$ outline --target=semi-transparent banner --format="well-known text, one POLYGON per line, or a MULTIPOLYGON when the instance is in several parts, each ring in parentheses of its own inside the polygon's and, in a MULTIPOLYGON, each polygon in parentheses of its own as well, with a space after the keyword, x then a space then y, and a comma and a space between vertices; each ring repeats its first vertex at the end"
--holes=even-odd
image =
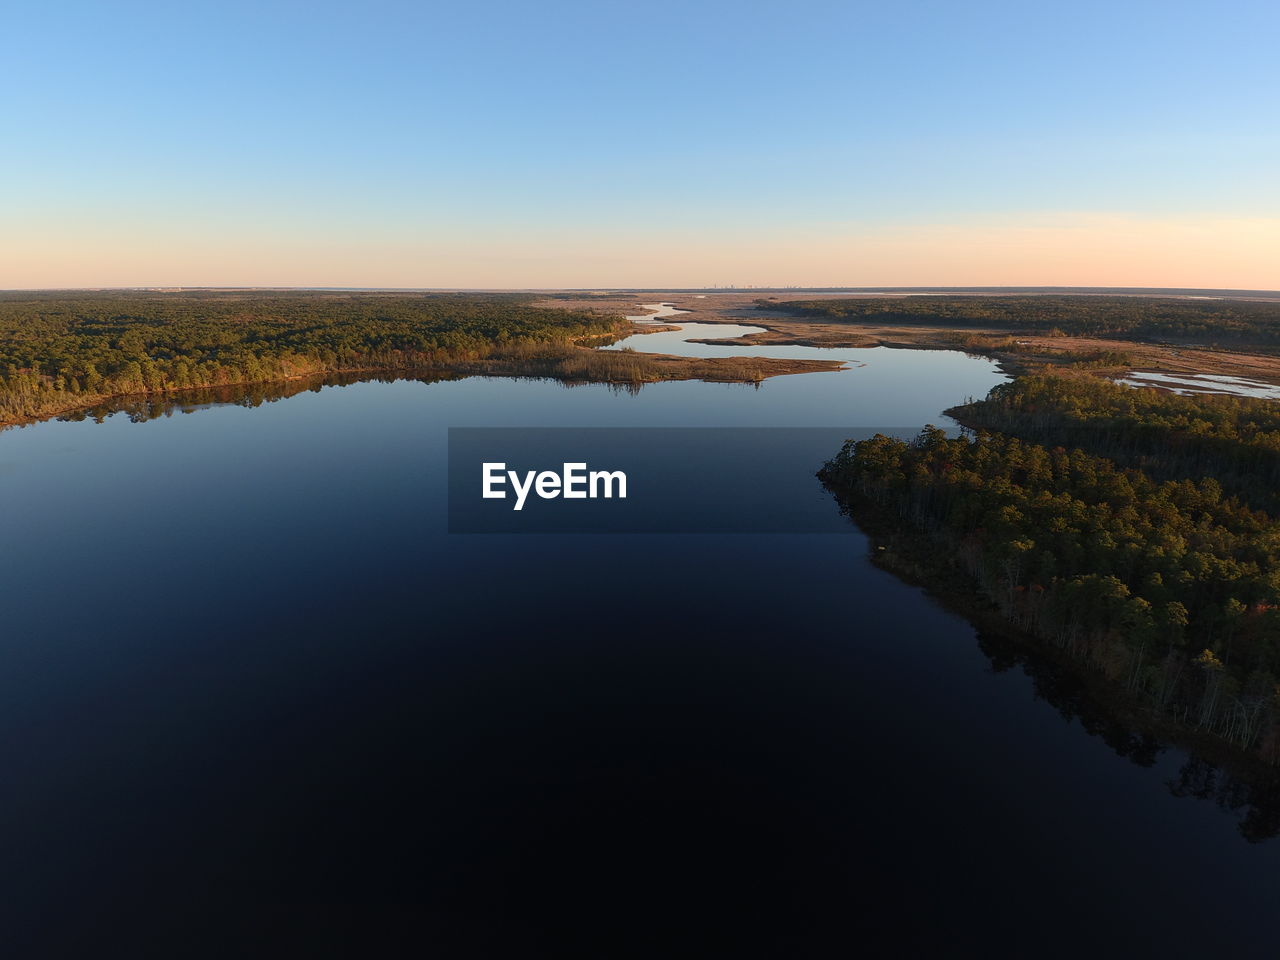
POLYGON ((451 533, 841 533, 852 527, 815 475, 848 439, 864 439, 879 433, 908 439, 918 433, 918 428, 454 428, 449 430, 449 529, 451 533))

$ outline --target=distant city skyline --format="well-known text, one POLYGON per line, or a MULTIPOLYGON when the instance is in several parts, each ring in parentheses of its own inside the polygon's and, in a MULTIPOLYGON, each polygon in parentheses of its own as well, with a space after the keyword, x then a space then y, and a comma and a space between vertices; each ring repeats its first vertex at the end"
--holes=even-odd
POLYGON ((0 288, 229 286, 482 288, 703 287, 720 277, 745 286, 1091 286, 1280 289, 1280 70, 1272 48, 1280 30, 1280 6, 1270 2, 731 3, 352 4, 234 1, 190 4, 57 2, 12 10, 0 106, 13 137, 0 162, 0 288))

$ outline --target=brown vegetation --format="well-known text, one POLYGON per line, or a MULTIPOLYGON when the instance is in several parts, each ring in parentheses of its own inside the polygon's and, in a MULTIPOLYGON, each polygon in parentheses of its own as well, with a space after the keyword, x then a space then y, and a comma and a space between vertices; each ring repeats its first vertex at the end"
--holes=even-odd
MULTIPOLYGON (((1009 373, 1052 372, 1107 377, 1133 370, 1180 374, 1219 374, 1280 383, 1280 355, 1238 349, 1226 350, 1206 346, 1148 342, 1130 339, 1032 334, 1011 334, 1010 330, 977 326, 934 326, 824 321, 759 307, 760 292, 697 295, 660 293, 561 301, 545 300, 539 305, 573 309, 591 308, 634 315, 645 313, 639 302, 671 302, 683 311, 682 321, 715 324, 747 324, 765 328, 763 332, 741 337, 693 341, 747 346, 796 345, 829 348, 867 348, 879 346, 915 349, 957 349, 992 357, 1009 373)), ((805 295, 806 299, 866 299, 857 295, 805 295)))
POLYGON ((640 384, 671 380, 701 380, 723 382, 759 382, 771 376, 840 370, 843 365, 836 361, 782 359, 761 357, 696 358, 638 352, 629 350, 603 351, 573 344, 535 344, 491 355, 478 361, 450 365, 454 372, 482 375, 539 376, 570 381, 640 384))

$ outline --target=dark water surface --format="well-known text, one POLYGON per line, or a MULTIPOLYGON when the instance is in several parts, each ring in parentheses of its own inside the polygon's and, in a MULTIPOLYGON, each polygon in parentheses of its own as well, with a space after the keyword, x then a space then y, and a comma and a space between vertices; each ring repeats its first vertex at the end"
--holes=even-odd
MULTIPOLYGON (((447 535, 444 454, 448 426, 862 426, 922 424, 1002 379, 988 362, 954 353, 866 350, 864 367, 740 386, 670 382, 630 394, 540 381, 490 380, 333 386, 251 409, 227 404, 143 422, 49 423, 1 434, 0 840, 5 874, 0 933, 8 956, 201 955, 662 956, 680 949, 715 956, 822 957, 986 946, 991 954, 1274 955, 1280 842, 1248 842, 1260 815, 1218 775, 1094 717, 1066 680, 992 639, 868 562, 863 535, 447 535)), ((796 465, 792 497, 822 500, 816 458, 796 465)), ((830 502, 830 524, 848 524, 830 502)))

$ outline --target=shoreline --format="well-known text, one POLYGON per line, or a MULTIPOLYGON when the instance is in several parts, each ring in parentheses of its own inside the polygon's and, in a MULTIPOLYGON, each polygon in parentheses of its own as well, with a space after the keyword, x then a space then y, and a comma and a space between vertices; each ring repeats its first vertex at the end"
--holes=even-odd
MULTIPOLYGON (((837 361, 799 360, 760 357, 698 358, 636 352, 603 352, 575 343, 535 345, 531 354, 496 354, 482 359, 315 370, 284 377, 234 381, 170 389, 102 394, 67 394, 68 403, 28 416, 0 420, 0 430, 56 420, 102 408, 121 413, 132 402, 174 400, 202 393, 276 387, 313 381, 319 386, 330 380, 349 378, 347 384, 389 376, 412 379, 424 377, 459 378, 477 376, 553 379, 575 384, 597 383, 639 387, 653 383, 695 380, 709 382, 757 384, 770 377, 823 372, 838 372, 844 366, 837 361), (612 359, 592 360, 601 356, 612 359)), ((643 333, 658 332, 663 328, 643 328, 643 333)))
POLYGON ((823 481, 823 485, 838 503, 844 513, 867 537, 869 558, 873 565, 918 588, 938 604, 968 621, 978 633, 998 636, 1045 663, 1067 672, 1099 709, 1134 732, 1153 736, 1164 746, 1172 746, 1213 765, 1253 786, 1280 788, 1280 768, 1218 737, 1189 727, 1140 701, 1085 664, 1010 623, 994 604, 982 597, 959 571, 939 556, 935 543, 903 527, 887 510, 861 498, 848 498, 823 481))

